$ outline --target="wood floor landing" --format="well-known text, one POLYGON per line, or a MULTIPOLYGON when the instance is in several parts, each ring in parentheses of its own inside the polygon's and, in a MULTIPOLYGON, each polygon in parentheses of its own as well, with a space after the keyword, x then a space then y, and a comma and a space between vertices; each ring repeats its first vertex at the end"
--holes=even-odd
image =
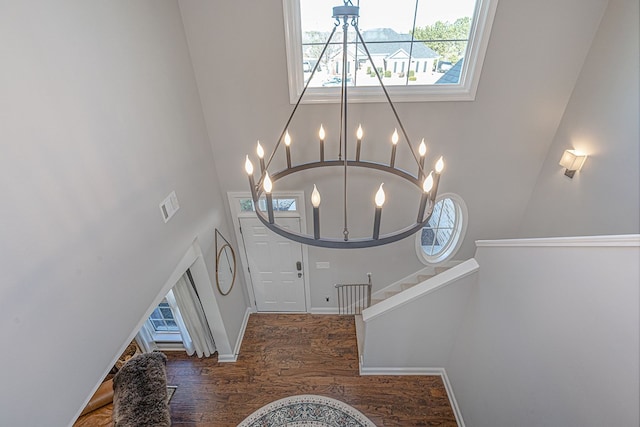
MULTIPOLYGON (((178 386, 170 405, 173 426, 236 426, 247 416, 264 405, 281 398, 299 394, 316 394, 331 397, 350 404, 368 417, 378 426, 457 426, 442 380, 437 376, 359 376, 354 317, 325 315, 291 314, 252 314, 249 319, 238 361, 234 363, 218 363, 216 358, 198 359, 182 353, 168 352, 167 376, 169 384, 178 386)), ((96 413, 93 424, 86 415, 76 423, 76 427, 104 425, 96 413)))

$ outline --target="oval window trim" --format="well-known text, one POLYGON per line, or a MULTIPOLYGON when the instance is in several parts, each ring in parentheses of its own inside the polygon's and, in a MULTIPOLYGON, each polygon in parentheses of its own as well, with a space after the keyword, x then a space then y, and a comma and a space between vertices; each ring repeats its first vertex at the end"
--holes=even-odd
POLYGON ((416 233, 416 238, 415 243, 417 256, 423 264, 430 265, 438 264, 450 260, 457 252, 461 246, 467 228, 468 218, 467 207, 463 200, 459 195, 452 193, 445 193, 438 196, 436 200, 436 204, 448 199, 453 202, 455 217, 451 235, 447 243, 443 245, 441 250, 432 255, 427 254, 423 248, 422 243, 422 235, 424 228, 416 233))

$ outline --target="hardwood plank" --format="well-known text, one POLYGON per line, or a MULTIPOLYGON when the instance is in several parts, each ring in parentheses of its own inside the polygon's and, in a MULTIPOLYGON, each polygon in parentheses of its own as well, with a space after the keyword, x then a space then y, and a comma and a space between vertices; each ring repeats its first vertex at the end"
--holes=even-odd
MULTIPOLYGON (((457 425, 441 378, 437 376, 359 376, 354 317, 346 316, 296 314, 251 314, 237 363, 218 363, 217 358, 199 359, 175 352, 168 352, 167 376, 169 384, 178 386, 170 405, 173 426, 235 426, 254 411, 275 400, 298 394, 316 394, 331 397, 347 403, 361 411, 378 426, 438 426, 449 427, 457 425)), ((110 425, 110 404, 100 414, 92 413, 78 420, 76 427, 110 425), (107 412, 109 422, 103 423, 107 412)))

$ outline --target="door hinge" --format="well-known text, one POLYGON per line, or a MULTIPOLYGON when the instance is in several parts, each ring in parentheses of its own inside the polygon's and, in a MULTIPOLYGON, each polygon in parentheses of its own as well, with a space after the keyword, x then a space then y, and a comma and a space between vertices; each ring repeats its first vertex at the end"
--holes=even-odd
POLYGON ((250 272, 250 267, 247 267, 249 274, 250 272))
POLYGON ((242 227, 240 225, 239 229, 241 235, 242 233, 242 227))

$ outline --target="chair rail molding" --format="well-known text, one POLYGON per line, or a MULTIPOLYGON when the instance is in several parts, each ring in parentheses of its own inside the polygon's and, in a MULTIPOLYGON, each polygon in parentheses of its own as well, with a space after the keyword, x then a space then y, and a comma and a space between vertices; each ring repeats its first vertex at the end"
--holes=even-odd
POLYGON ((575 247, 636 247, 640 246, 640 234, 630 234, 628 235, 614 235, 592 236, 561 237, 539 238, 508 239, 500 240, 476 240, 476 247, 575 247))

